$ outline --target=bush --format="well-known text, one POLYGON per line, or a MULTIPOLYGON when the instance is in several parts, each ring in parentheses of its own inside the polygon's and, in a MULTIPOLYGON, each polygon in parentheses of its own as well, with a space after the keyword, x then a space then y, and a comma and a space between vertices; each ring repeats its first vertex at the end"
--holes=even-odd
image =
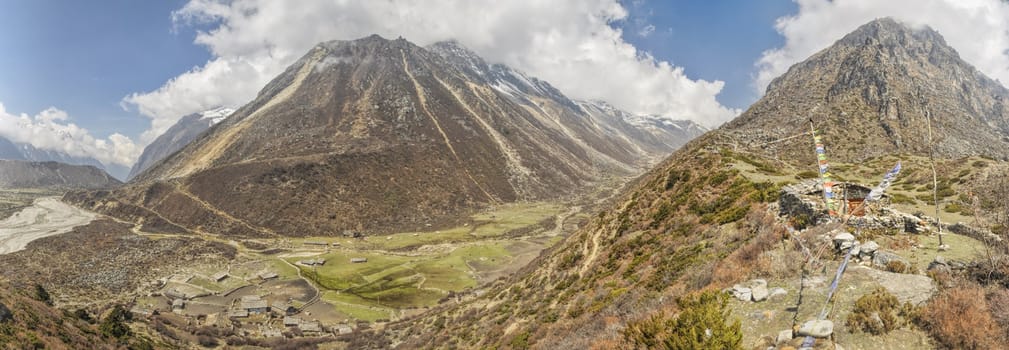
POLYGON ((124 323, 131 320, 132 316, 126 308, 120 305, 116 305, 109 314, 105 318, 99 326, 99 330, 103 336, 111 338, 125 339, 132 334, 129 327, 124 323))
POLYGON ((966 285, 947 289, 935 298, 923 309, 919 320, 923 328, 942 346, 954 349, 992 349, 1002 347, 995 336, 1000 330, 988 310, 988 305, 982 287, 975 285, 966 285))
POLYGON ((742 337, 739 320, 728 323, 729 312, 727 308, 728 297, 724 293, 710 291, 678 299, 677 303, 681 310, 675 318, 670 318, 662 312, 647 319, 631 323, 624 331, 624 338, 636 348, 663 349, 742 349, 742 337))
POLYGON ((854 310, 847 316, 846 325, 854 332, 864 332, 876 335, 881 335, 902 327, 914 318, 915 310, 913 306, 908 303, 901 305, 896 297, 881 287, 874 291, 859 298, 855 303, 854 310))
POLYGON ((50 294, 48 292, 42 285, 36 283, 35 288, 35 299, 44 303, 49 306, 53 305, 50 294))

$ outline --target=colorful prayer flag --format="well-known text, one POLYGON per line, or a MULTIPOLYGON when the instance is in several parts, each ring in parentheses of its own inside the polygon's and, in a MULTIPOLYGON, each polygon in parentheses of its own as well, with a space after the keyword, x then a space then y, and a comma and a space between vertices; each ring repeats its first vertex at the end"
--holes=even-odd
POLYGON ((882 198, 882 196, 886 189, 890 186, 892 182, 899 173, 901 169, 901 164, 899 160, 895 167, 886 174, 878 186, 873 189, 866 198, 866 201, 876 201, 882 198))

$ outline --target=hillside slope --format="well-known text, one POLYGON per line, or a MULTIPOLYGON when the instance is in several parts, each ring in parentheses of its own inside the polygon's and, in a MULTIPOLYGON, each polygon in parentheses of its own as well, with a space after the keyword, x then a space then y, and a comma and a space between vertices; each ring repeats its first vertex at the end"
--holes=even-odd
POLYGON ((54 308, 29 296, 24 292, 5 284, 0 284, 0 342, 4 348, 17 349, 30 349, 34 348, 55 349, 115 349, 120 347, 115 339, 104 338, 98 334, 98 327, 76 318, 63 311, 54 308))
POLYGON ((589 185, 607 177, 633 175, 676 142, 652 142, 654 147, 642 150, 635 135, 616 135, 591 123, 584 111, 547 84, 504 68, 482 64, 475 70, 467 63, 479 59, 454 45, 444 44, 425 49, 401 39, 392 41, 373 36, 353 41, 337 41, 320 44, 265 87, 258 97, 178 152, 144 172, 123 189, 111 192, 79 193, 66 197, 95 210, 130 220, 166 220, 190 230, 239 235, 332 235, 347 230, 385 232, 422 227, 427 224, 442 228, 484 205, 517 201, 559 199, 579 193, 589 185))
MULTIPOLYGON (((886 18, 869 23, 826 50, 797 65, 771 85, 767 95, 736 120, 689 143, 640 179, 608 210, 601 211, 589 223, 532 262, 524 271, 420 317, 395 323, 379 333, 403 348, 528 348, 543 349, 638 348, 659 346, 643 334, 672 333, 661 324, 663 319, 682 312, 675 300, 701 290, 721 290, 754 277, 798 280, 806 257, 790 242, 788 225, 800 219, 787 217, 777 201, 782 186, 797 182, 816 169, 808 118, 796 113, 814 110, 814 123, 828 141, 828 154, 845 176, 876 180, 900 158, 906 161, 900 189, 923 189, 928 168, 913 155, 927 153, 927 142, 921 139, 923 127, 910 122, 921 114, 912 109, 897 109, 892 119, 866 104, 884 81, 890 106, 921 106, 932 111, 948 111, 936 125, 940 156, 947 159, 1005 151, 983 147, 988 142, 999 144, 999 130, 979 125, 1000 125, 1003 116, 1001 108, 985 109, 979 105, 968 114, 965 106, 1005 91, 960 61, 942 61, 957 54, 941 43, 941 37, 927 29, 916 32, 886 18), (947 88, 918 77, 903 54, 915 52, 918 65, 938 70, 927 74, 959 80, 963 95, 946 96, 947 88), (861 53, 878 58, 894 54, 902 59, 860 61, 861 54, 850 54, 853 47, 862 47, 861 53), (933 99, 922 106, 917 97, 896 92, 919 91, 933 99), (823 82, 860 75, 842 86, 823 82), (825 62, 849 62, 829 69, 816 69, 825 62), (894 85, 890 77, 906 77, 905 85, 894 85), (766 142, 797 135, 795 139, 770 144, 766 142)), ((908 339, 918 339, 912 348, 931 348, 920 330, 908 331, 898 340, 847 333, 841 343, 877 344, 881 348, 906 348, 908 339)), ((893 238, 895 248, 914 240, 926 266, 937 252, 933 237, 893 238)), ((746 329, 755 329, 773 315, 792 312, 751 306, 760 312, 742 315, 746 329)), ((803 232, 815 245, 829 247, 835 223, 803 232)), ((853 299, 869 291, 847 284, 841 312, 850 312, 853 299)), ((984 168, 986 162, 963 158, 944 162, 984 168)), ((821 300, 799 300, 803 307, 819 310, 821 300)), ((828 253, 823 258, 835 269, 842 256, 828 253)), ((942 181, 964 183, 974 170, 956 171, 962 179, 942 181)), ((967 238, 956 238, 964 250, 972 249, 967 238)), ((744 347, 768 348, 768 343, 745 343, 744 347)), ((836 318, 837 330, 844 328, 845 318, 836 318)), ((911 290, 928 298, 930 290, 911 290)), ((758 339, 765 334, 748 334, 747 339, 758 339)), ((789 292, 788 303, 797 300, 789 292)))

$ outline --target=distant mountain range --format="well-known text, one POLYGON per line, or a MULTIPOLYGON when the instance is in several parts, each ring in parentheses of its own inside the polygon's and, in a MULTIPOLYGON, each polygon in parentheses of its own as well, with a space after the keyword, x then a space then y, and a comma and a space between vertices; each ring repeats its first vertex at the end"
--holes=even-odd
POLYGON ((122 183, 94 165, 71 165, 52 161, 44 162, 37 162, 13 160, 0 160, 0 188, 54 188, 77 189, 92 189, 107 188, 119 185, 122 183))
POLYGON ((16 143, 0 136, 0 159, 29 161, 34 162, 57 162, 72 165, 85 165, 92 166, 105 171, 119 179, 126 179, 129 169, 124 166, 112 164, 107 165, 93 158, 89 157, 72 156, 64 152, 59 151, 39 149, 28 143, 16 143))
MULTIPOLYGON (((191 229, 241 235, 328 235, 355 228, 375 232, 418 228, 424 224, 450 225, 464 214, 490 204, 560 198, 583 192, 587 186, 607 177, 636 174, 704 130, 692 123, 666 121, 657 117, 632 117, 604 104, 572 101, 549 84, 501 65, 490 64, 454 42, 443 42, 424 48, 402 40, 389 40, 374 36, 352 41, 336 41, 319 44, 265 87, 257 98, 174 153, 169 146, 148 152, 130 184, 117 191, 74 195, 68 198, 128 219, 160 218, 191 229), (170 154, 166 159, 151 163, 160 154, 170 154)), ((189 136, 209 121, 191 129, 180 126, 189 136)), ((162 136, 169 140, 185 140, 174 133, 162 136)))

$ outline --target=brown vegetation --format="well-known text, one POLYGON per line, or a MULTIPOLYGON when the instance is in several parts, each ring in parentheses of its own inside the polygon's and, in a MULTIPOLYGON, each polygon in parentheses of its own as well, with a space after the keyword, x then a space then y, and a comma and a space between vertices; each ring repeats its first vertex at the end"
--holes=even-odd
POLYGON ((925 306, 921 311, 920 322, 923 328, 941 345, 950 349, 994 349, 1003 346, 1000 340, 1004 335, 1002 330, 992 317, 990 310, 983 288, 971 283, 966 283, 962 286, 947 289, 942 292, 925 306))

